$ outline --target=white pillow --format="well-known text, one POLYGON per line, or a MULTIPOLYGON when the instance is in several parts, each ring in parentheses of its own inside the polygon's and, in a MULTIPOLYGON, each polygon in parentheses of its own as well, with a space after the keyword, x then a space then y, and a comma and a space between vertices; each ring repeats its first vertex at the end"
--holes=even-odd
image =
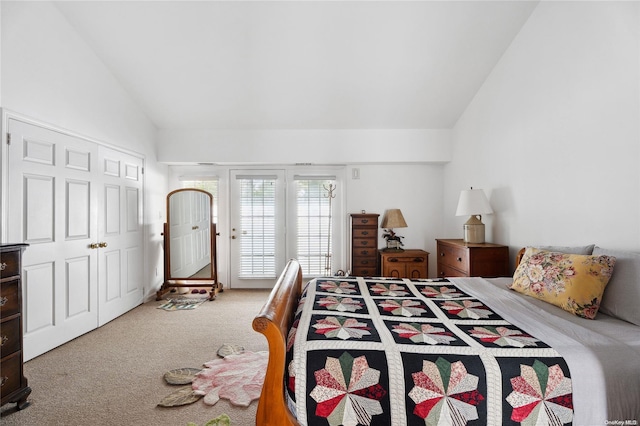
POLYGON ((558 252, 568 254, 591 255, 593 251, 595 246, 594 244, 583 246, 536 246, 536 248, 547 251, 558 252))
POLYGON ((640 326, 640 254, 631 252, 611 250, 595 247, 593 251, 593 255, 602 255, 615 256, 617 260, 613 273, 607 286, 605 289, 599 311, 606 314, 632 323, 640 326))

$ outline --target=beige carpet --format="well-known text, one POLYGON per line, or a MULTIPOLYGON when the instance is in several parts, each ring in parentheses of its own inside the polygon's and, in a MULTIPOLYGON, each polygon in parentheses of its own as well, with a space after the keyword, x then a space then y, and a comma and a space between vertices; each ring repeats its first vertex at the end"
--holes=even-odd
POLYGON ((134 425, 138 426, 183 425, 192 422, 201 425, 223 413, 229 414, 233 426, 249 426, 255 424, 256 400, 248 407, 236 407, 223 399, 213 406, 208 406, 201 400, 187 406, 168 408, 156 407, 160 400, 174 390, 163 381, 165 371, 185 367, 202 367, 203 363, 218 358, 216 351, 224 344, 240 345, 251 351, 268 350, 266 338, 252 329, 251 322, 268 297, 268 290, 226 290, 213 301, 208 301, 193 310, 167 311, 157 308, 161 301, 144 304, 100 328, 63 345, 26 363, 25 374, 33 391, 29 399, 32 405, 21 411, 15 410, 15 403, 3 406, 0 421, 1 426, 86 425, 134 425))

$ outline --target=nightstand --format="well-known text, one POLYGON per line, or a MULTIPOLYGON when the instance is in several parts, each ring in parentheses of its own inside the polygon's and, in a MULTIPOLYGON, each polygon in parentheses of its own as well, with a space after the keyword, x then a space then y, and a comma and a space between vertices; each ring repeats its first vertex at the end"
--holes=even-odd
POLYGON ((507 246, 489 243, 466 243, 461 239, 437 239, 437 269, 438 277, 504 277, 509 276, 509 250, 507 246))
POLYGON ((428 259, 429 253, 422 250, 411 249, 400 252, 390 252, 380 251, 382 276, 396 278, 428 278, 428 259))

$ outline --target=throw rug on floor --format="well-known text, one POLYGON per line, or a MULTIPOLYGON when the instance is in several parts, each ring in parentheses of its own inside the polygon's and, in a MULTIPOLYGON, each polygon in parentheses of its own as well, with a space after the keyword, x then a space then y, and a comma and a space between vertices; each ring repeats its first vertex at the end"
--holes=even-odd
POLYGON ((207 300, 209 300, 206 298, 177 297, 173 296, 161 305, 157 308, 169 311, 186 310, 191 310, 196 308, 207 300))
POLYGON ((214 405, 221 399, 228 399, 231 404, 245 407, 260 397, 268 360, 268 351, 255 352, 245 351, 241 347, 225 345, 218 350, 218 355, 223 357, 204 363, 205 369, 189 368, 184 368, 168 371, 164 376, 166 383, 174 385, 183 385, 174 392, 164 398, 158 405, 164 407, 170 407, 190 404, 204 397, 204 403, 208 405, 214 405))

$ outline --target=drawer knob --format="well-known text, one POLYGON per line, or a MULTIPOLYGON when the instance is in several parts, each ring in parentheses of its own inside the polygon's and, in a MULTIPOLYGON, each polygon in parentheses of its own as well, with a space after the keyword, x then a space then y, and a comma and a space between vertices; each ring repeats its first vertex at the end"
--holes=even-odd
POLYGON ((445 255, 444 252, 441 252, 440 255, 442 257, 446 256, 445 255))
POLYGON ((458 257, 457 260, 459 262, 463 261, 462 260, 462 258, 458 257))
POLYGON ((8 378, 7 376, 2 376, 4 377, 0 378, 0 388, 2 385, 3 387, 6 382, 7 382, 8 378))
POLYGON ((398 262, 398 259, 396 258, 389 258, 388 261, 391 262, 398 262))
POLYGON ((7 265, 7 263, 3 262, 1 263, 0 264, 0 271, 4 271, 6 269, 7 265))
POLYGON ((424 259, 420 257, 417 257, 412 260, 415 262, 423 262, 424 260, 424 259))
POLYGON ((8 301, 8 298, 4 296, 1 298, 0 299, 0 307, 4 306, 8 301))
POLYGON ((4 344, 10 339, 5 335, 2 335, 1 339, 0 340, 0 347, 5 345, 4 344))
POLYGON ((368 255, 369 253, 369 251, 367 250, 363 250, 362 253, 364 255, 368 255))
POLYGON ((362 235, 367 235, 370 233, 367 231, 362 231, 362 235))
POLYGON ((362 223, 365 224, 369 222, 369 220, 367 219, 362 219, 362 223))

